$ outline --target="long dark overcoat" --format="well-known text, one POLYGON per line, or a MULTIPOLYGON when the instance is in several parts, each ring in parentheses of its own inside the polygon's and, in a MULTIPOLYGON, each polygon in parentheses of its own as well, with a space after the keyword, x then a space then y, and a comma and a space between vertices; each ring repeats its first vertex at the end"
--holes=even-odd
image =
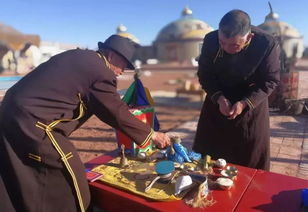
POLYGON ((72 143, 68 141, 68 136, 94 114, 106 123, 113 127, 121 130, 138 143, 142 145, 147 142, 153 132, 150 127, 137 119, 129 112, 127 107, 121 100, 116 88, 116 77, 113 71, 108 68, 101 55, 94 51, 76 49, 54 56, 48 61, 42 64, 23 78, 7 91, 0 109, 0 211, 11 212, 11 211, 26 212, 84 211, 88 207, 90 199, 89 190, 85 175, 85 169, 72 143))
POLYGON ((278 44, 273 37, 258 29, 253 26, 252 31, 254 35, 248 46, 240 52, 232 55, 225 52, 219 47, 218 31, 213 31, 205 36, 201 55, 199 61, 198 77, 201 84, 207 95, 201 112, 193 147, 194 150, 203 154, 211 155, 214 159, 223 158, 228 162, 250 167, 254 168, 265 169, 269 169, 269 118, 268 97, 276 86, 279 81, 280 65, 279 57, 280 51, 278 44), (247 102, 248 106, 236 119, 230 120, 225 116, 220 113, 217 99, 220 95, 224 95, 233 104, 238 101, 243 100, 247 102))

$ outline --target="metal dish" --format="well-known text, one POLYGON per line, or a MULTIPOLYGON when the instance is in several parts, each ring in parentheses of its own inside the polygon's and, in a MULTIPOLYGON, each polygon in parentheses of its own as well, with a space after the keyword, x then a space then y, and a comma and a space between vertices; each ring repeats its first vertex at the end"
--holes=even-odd
POLYGON ((236 167, 232 166, 227 166, 226 169, 222 170, 221 173, 222 176, 227 177, 231 179, 233 179, 237 176, 238 172, 238 169, 236 167))

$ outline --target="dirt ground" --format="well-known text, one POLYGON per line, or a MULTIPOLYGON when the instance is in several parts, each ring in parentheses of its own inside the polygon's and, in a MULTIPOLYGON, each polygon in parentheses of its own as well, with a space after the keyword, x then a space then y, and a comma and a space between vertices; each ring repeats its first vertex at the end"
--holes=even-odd
MULTIPOLYGON (((76 147, 83 162, 86 162, 96 157, 109 151, 115 150, 117 146, 114 129, 102 122, 94 116, 80 128, 71 135, 70 139, 76 147)), ((161 131, 166 132, 180 125, 186 121, 194 120, 200 114, 198 109, 183 107, 155 106, 155 109, 160 123, 161 131)))
MULTIPOLYGON (((76 147, 83 162, 86 162, 100 155, 117 148, 117 146, 114 129, 102 122, 94 116, 80 128, 71 135, 70 139, 76 147)), ((195 107, 183 106, 169 106, 165 104, 163 105, 156 105, 155 108, 162 132, 166 132, 171 130, 184 123, 184 122, 196 119, 199 115, 201 109, 195 107)), ((140 77, 144 85, 150 89, 150 91, 162 91, 173 92, 178 88, 182 86, 181 82, 185 80, 190 80, 195 81, 194 71, 188 71, 172 72, 167 71, 165 72, 155 72, 147 76, 143 75, 140 77)), ((126 89, 133 81, 133 73, 126 74, 118 80, 118 86, 119 90, 126 89)), ((170 97, 168 101, 173 101, 170 97)))

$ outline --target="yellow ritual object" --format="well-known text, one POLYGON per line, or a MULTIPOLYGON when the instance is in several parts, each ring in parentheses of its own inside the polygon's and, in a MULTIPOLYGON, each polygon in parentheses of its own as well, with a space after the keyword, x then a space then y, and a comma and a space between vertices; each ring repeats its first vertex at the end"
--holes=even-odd
MULTIPOLYGON (((117 157, 109 162, 101 165, 94 168, 93 171, 100 173, 103 175, 99 180, 112 186, 149 198, 153 200, 162 201, 166 201, 179 200, 183 198, 187 192, 183 192, 176 196, 174 195, 175 191, 175 184, 170 182, 164 183, 157 182, 145 193, 145 189, 156 176, 157 178, 157 174, 155 171, 155 162, 146 162, 135 159, 129 159, 127 168, 121 168, 120 163, 120 157, 117 157)), ((176 171, 171 174, 175 178, 180 172, 176 171)))

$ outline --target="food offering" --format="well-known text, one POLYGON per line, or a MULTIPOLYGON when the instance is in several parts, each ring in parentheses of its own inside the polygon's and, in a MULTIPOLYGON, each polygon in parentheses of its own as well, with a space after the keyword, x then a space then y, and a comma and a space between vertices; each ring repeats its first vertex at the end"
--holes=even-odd
POLYGON ((233 180, 229 179, 230 178, 219 177, 216 181, 217 185, 222 189, 225 190, 229 190, 233 185, 233 180))
POLYGON ((227 164, 226 160, 221 158, 220 158, 216 160, 215 165, 216 167, 220 168, 224 168, 227 164))
POLYGON ((171 146, 164 149, 154 149, 147 151, 139 152, 136 154, 129 154, 126 150, 126 146, 121 144, 121 150, 118 157, 115 158, 108 163, 96 167, 91 171, 103 174, 98 180, 124 190, 158 201, 172 201, 181 199, 190 206, 200 208, 209 207, 215 203, 211 190, 227 190, 232 191, 232 187, 236 186, 235 180, 238 173, 237 167, 228 165, 226 161, 222 158, 215 160, 209 155, 201 156, 201 154, 189 150, 181 144, 181 139, 178 137, 173 137, 171 146))

